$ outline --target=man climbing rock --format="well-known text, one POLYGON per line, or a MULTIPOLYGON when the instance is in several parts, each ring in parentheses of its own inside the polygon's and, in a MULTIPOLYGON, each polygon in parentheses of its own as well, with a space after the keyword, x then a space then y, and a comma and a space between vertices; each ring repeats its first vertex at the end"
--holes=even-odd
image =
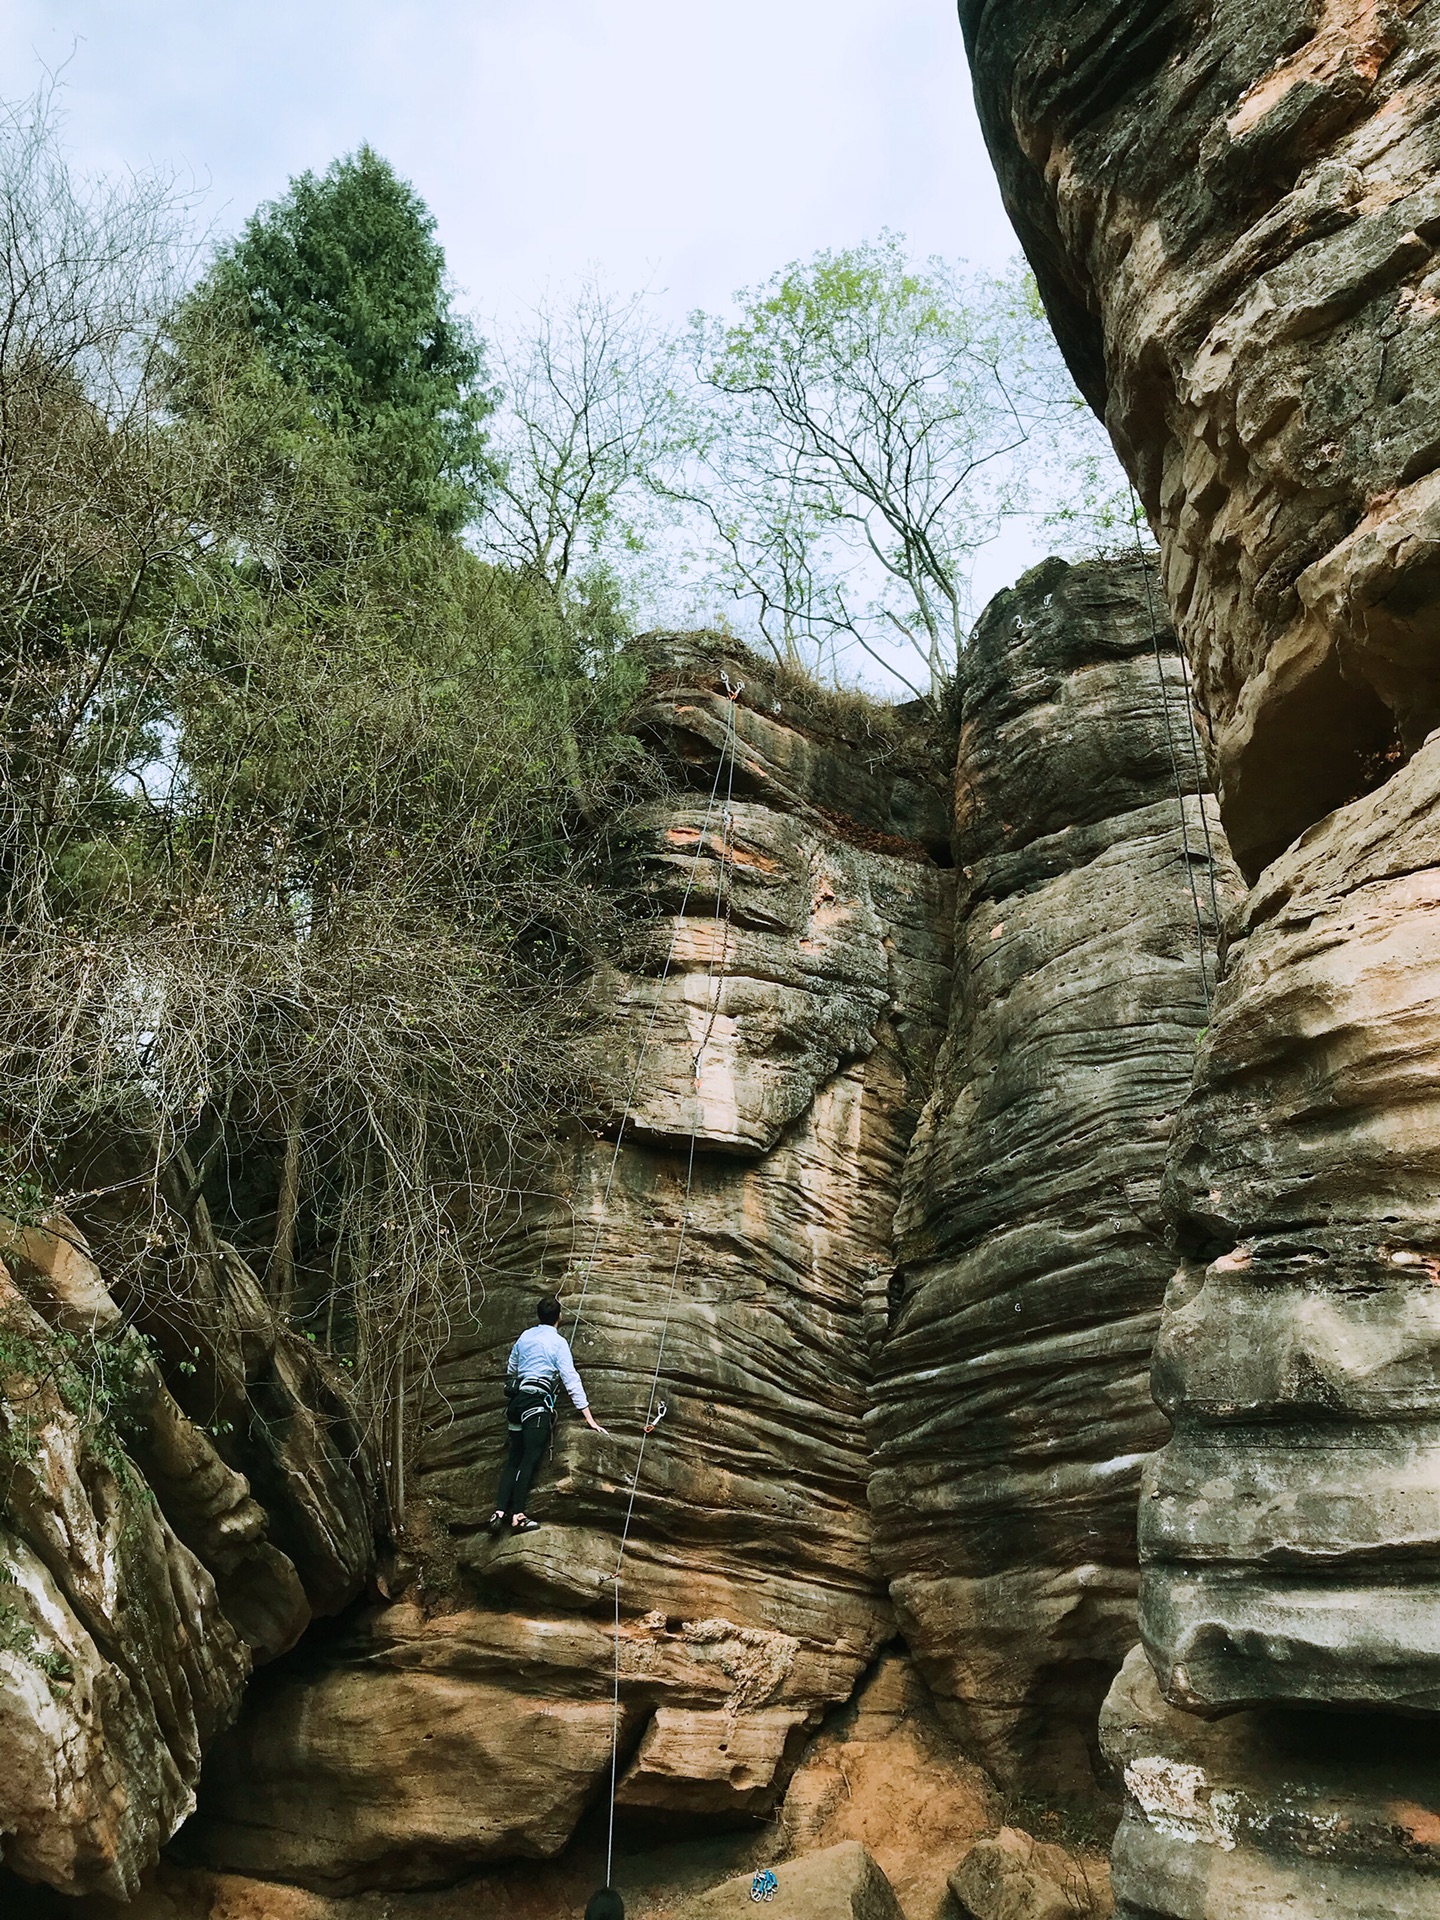
POLYGON ((592 1414, 568 1343, 558 1331, 561 1308, 558 1298, 547 1294, 537 1304, 537 1323, 520 1335, 512 1347, 507 1365, 506 1390, 509 1448, 489 1529, 497 1534, 507 1527, 516 1533, 534 1530, 540 1525, 526 1516, 525 1506, 538 1464, 552 1433, 558 1384, 563 1383, 574 1406, 594 1432, 605 1433, 592 1414))

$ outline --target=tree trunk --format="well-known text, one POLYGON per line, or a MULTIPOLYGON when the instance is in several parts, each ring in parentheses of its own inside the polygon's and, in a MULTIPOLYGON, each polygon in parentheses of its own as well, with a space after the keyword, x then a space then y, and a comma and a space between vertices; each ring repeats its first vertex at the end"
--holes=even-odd
POLYGON ((289 1316, 294 1301, 294 1252, 300 1193, 300 1162, 305 1102, 303 1092, 297 1087, 293 1093, 287 1114, 285 1148, 281 1169, 273 1244, 267 1274, 271 1297, 281 1314, 289 1316))

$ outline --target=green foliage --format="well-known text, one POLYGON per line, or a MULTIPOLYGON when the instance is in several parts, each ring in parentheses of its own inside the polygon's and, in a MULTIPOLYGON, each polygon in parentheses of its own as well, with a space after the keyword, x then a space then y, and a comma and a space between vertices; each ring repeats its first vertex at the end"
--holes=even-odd
POLYGON ((305 396, 321 423, 347 435, 358 467, 375 499, 444 530, 458 529, 474 512, 484 472, 484 420, 494 403, 484 384, 484 354, 469 324, 454 312, 433 218, 417 194, 367 145, 318 176, 308 172, 292 180, 286 194, 251 217, 239 239, 224 250, 175 323, 182 365, 227 331, 247 339, 284 386, 305 396))
POLYGON ((0 1220, 22 1227, 38 1225, 53 1204, 53 1196, 25 1165, 16 1162, 10 1152, 0 1146, 0 1220))
MULTIPOLYGON (((0 1599, 0 1650, 16 1656, 43 1674, 53 1693, 71 1683, 74 1677, 72 1664, 67 1656, 57 1650, 41 1648, 35 1625, 14 1603, 0 1599)), ((0 1562, 0 1587, 13 1583, 10 1570, 0 1562)))
POLYGON ((762 288, 740 295, 740 317, 728 325, 697 317, 697 348, 719 408, 704 455, 711 479, 699 491, 731 553, 732 590, 759 603, 762 630, 782 657, 799 658, 802 641, 861 649, 905 678, 893 648, 914 647, 926 666, 920 692, 951 674, 969 624, 968 567, 1005 517, 1026 505, 1026 472, 1013 458, 1056 403, 1049 346, 1022 277, 965 276, 938 259, 916 266, 898 235, 791 264, 762 288))
POLYGON ((1110 495, 1122 478, 1102 435, 1062 364, 1029 273, 973 274, 941 259, 914 261, 900 236, 885 233, 875 242, 791 263, 762 287, 738 294, 738 314, 728 322, 695 316, 696 356, 712 400, 696 414, 697 466, 688 495, 709 518, 722 556, 721 581, 751 609, 776 656, 850 671, 856 649, 928 698, 953 672, 974 615, 969 586, 976 556, 1008 520, 1040 516, 1059 493, 1072 537, 1114 509, 1110 495))
MULTIPOLYGON (((579 980, 603 927, 590 877, 594 829, 640 771, 621 722, 639 679, 603 568, 580 582, 483 562, 454 533, 473 505, 485 400, 478 347, 451 313, 432 223, 413 193, 367 150, 263 211, 179 309, 122 313, 132 375, 108 384, 50 366, 64 351, 41 313, 26 353, 0 366, 18 432, 0 435, 0 593, 19 609, 19 646, 0 666, 0 866, 6 927, 0 947, 0 1127, 18 1207, 73 1186, 98 1151, 119 1164, 126 1205, 97 1221, 109 1278, 163 1316, 165 1288, 182 1283, 195 1194, 262 1272, 278 1306, 343 1351, 373 1433, 435 1350, 475 1281, 529 1145, 577 1102, 583 1077, 579 980)), ((123 1359, 61 1344, 46 1364, 105 1446, 128 1417, 123 1359)), ((5 242, 30 215, 9 204, 0 223, 0 304, 23 310, 26 261, 5 242)), ((84 221, 55 247, 90 245, 84 221)))
POLYGON ((88 1446, 123 1483, 131 1484, 131 1468, 123 1447, 154 1393, 157 1381, 154 1353, 144 1339, 132 1330, 116 1336, 73 1333, 53 1327, 34 1337, 0 1325, 0 1380, 7 1406, 5 1429, 0 1439, 0 1457, 31 1458, 47 1413, 41 1396, 49 1389, 79 1424, 88 1446))

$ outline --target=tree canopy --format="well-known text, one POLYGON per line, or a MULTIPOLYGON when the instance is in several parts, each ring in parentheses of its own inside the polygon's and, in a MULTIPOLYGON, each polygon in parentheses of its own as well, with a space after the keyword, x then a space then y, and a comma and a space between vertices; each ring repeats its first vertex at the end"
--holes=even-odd
POLYGON ((142 1322, 175 1309, 194 1242, 185 1212, 203 1194, 217 1227, 267 1282, 277 1314, 320 1336, 357 1383, 360 1412, 403 1486, 405 1397, 475 1287, 521 1160, 585 1086, 578 990, 597 923, 589 817, 615 809, 635 753, 619 722, 636 685, 614 618, 466 545, 483 397, 477 343, 449 314, 443 259, 422 206, 375 156, 362 153, 263 213, 177 306, 186 242, 162 181, 98 184, 73 174, 43 100, 0 113, 0 404, 0 767, 0 1218, 28 1194, 66 1195, 142 1322), (88 1207, 97 1188, 129 1195, 123 1212, 88 1207))
POLYGON ((492 407, 481 342, 454 306, 433 217, 419 195, 368 145, 352 155, 335 161, 321 177, 306 171, 291 181, 287 194, 257 211, 234 243, 222 250, 178 326, 182 349, 194 353, 209 324, 246 334, 282 382, 308 395, 320 420, 346 434, 369 484, 390 506, 450 531, 473 516, 485 472, 484 422, 492 407))
POLYGON ((1024 275, 972 275, 941 259, 913 262, 899 236, 884 234, 878 241, 792 263, 761 288, 737 295, 739 311, 729 322, 696 316, 699 374, 714 396, 695 492, 722 541, 731 590, 754 606, 762 634, 787 657, 857 647, 904 679, 906 650, 918 652, 930 685, 953 673, 974 615, 968 592, 973 559, 1006 519, 1031 509, 1037 453, 1082 410, 1024 275))

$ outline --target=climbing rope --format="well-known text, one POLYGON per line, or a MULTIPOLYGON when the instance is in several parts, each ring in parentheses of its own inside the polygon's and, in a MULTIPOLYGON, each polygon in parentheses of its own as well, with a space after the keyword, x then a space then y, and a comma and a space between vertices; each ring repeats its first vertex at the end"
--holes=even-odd
POLYGON ((582 1272, 580 1292, 571 1326, 570 1342, 573 1346, 583 1312, 605 1222, 624 1139, 673 962, 680 931, 705 852, 721 779, 728 765, 727 814, 733 789, 734 761, 736 746, 735 707, 742 684, 732 690, 727 673, 721 675, 728 697, 728 723, 695 850, 677 914, 674 919, 669 946, 625 1098, 590 1246, 582 1272))
MULTIPOLYGON (((1201 989, 1208 1018, 1212 1002, 1206 964, 1206 946, 1199 892, 1196 884, 1183 786, 1171 718, 1158 623, 1155 615, 1150 566, 1139 537, 1140 504, 1132 485, 1130 492, 1137 558, 1141 572, 1158 683, 1159 697, 1177 802, 1184 862, 1193 906, 1201 989)), ((1218 900, 1215 889, 1213 849, 1206 814, 1195 730, 1192 718, 1190 728, 1197 797, 1209 861, 1210 893, 1217 931, 1219 924, 1218 900)), ((1189 719, 1189 682, 1183 647, 1176 636, 1189 719)))
MULTIPOLYGON (((691 1220, 691 1206, 700 1117, 701 1063, 714 1031, 725 976, 722 970, 717 977, 717 949, 712 939, 707 965, 707 1024, 691 1061, 695 1095, 688 1140, 685 1181, 674 1258, 613 1575, 613 1709, 608 1817, 606 1883, 612 1881, 620 1722, 621 1582, 647 1441, 669 1411, 659 1392, 668 1333, 691 1220)), ((594 1263, 621 1142, 683 919, 706 843, 722 773, 727 775, 713 917, 717 925, 724 921, 718 964, 722 969, 729 956, 731 926, 729 878, 737 733, 734 714, 743 683, 731 689, 728 676, 723 676, 729 700, 727 730, 705 818, 619 1130, 589 1261, 594 1263)))

